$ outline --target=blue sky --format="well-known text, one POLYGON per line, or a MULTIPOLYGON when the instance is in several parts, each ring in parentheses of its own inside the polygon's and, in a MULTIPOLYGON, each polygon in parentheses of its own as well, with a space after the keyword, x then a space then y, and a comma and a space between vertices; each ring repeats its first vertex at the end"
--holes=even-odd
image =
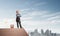
POLYGON ((59 31, 60 29, 59 30, 60 26, 60 0, 0 0, 0 28, 10 28, 8 27, 12 24, 14 24, 16 28, 15 16, 16 18, 15 14, 16 15, 15 11, 18 9, 18 11, 19 9, 22 16, 21 18, 22 24, 23 27, 27 29, 26 30, 30 31, 31 29, 31 32, 33 28, 33 30, 37 28, 38 29, 40 30, 41 29, 47 30, 46 29, 52 30, 52 32, 60 33, 59 31))

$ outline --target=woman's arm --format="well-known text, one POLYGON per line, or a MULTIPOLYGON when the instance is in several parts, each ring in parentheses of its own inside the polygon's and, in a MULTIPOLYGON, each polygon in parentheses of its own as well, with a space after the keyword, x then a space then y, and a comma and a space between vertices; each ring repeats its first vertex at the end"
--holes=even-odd
POLYGON ((16 14, 17 17, 21 17, 21 15, 20 14, 16 14))

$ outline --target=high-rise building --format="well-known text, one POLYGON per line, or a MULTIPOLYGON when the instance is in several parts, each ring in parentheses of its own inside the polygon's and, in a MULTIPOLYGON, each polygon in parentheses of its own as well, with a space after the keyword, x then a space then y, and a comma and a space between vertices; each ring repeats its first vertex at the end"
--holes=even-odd
POLYGON ((31 35, 32 36, 40 36, 40 34, 36 28, 35 31, 30 33, 31 35))
POLYGON ((42 28, 41 30, 41 34, 44 34, 44 32, 42 28))

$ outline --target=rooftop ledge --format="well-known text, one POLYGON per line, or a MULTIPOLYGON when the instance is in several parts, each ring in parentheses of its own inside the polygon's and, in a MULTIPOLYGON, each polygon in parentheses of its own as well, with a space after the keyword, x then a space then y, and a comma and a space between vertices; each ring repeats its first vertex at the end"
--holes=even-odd
POLYGON ((28 36, 28 34, 25 30, 24 28, 19 28, 21 29, 17 28, 4 28, 0 29, 0 36, 28 36))

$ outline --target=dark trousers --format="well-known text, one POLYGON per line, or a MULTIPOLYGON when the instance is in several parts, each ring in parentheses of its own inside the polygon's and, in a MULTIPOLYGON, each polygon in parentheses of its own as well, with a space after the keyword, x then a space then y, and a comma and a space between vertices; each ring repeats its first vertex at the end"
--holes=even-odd
POLYGON ((18 27, 22 28, 21 23, 21 21, 17 22, 17 28, 20 28, 18 27))
POLYGON ((18 17, 16 17, 17 27, 18 29, 19 27, 22 28, 20 18, 18 17))

